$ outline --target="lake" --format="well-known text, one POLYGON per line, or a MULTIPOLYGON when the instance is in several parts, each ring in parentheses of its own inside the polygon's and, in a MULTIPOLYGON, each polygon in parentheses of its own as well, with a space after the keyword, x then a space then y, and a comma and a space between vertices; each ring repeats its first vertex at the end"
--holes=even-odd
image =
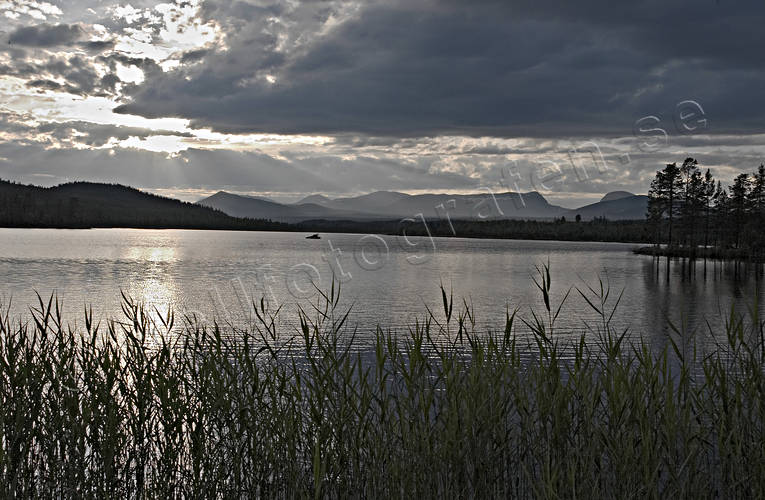
POLYGON ((35 291, 46 298, 55 292, 62 301, 69 320, 81 324, 84 305, 91 305, 99 318, 120 316, 120 291, 163 312, 169 306, 178 312, 191 313, 207 320, 217 318, 240 324, 252 316, 246 304, 265 296, 271 304, 283 306, 288 326, 298 304, 306 306, 318 296, 311 282, 328 291, 333 278, 341 284, 342 306, 353 306, 348 320, 363 334, 373 331, 378 323, 386 329, 401 330, 426 316, 426 305, 442 315, 440 284, 454 293, 456 313, 463 298, 473 306, 477 324, 502 330, 506 311, 517 308, 529 319, 531 307, 542 310, 541 294, 534 284, 535 267, 550 260, 554 304, 572 289, 558 321, 559 331, 580 332, 597 317, 575 289, 598 285, 599 278, 611 285, 612 301, 623 290, 624 294, 615 317, 615 324, 658 345, 665 344, 669 330, 666 318, 693 330, 707 331, 707 323, 717 328, 733 303, 743 310, 757 298, 763 275, 762 267, 710 262, 665 261, 631 253, 636 245, 615 243, 426 238, 346 234, 324 234, 320 240, 308 240, 303 233, 108 229, 86 230, 0 229, 0 301, 15 317, 25 314, 36 301, 35 291))

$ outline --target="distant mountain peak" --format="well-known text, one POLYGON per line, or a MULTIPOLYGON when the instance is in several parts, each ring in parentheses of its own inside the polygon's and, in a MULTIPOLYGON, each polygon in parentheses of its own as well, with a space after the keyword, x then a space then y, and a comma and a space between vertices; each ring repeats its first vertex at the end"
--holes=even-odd
POLYGON ((614 191, 606 194, 600 201, 602 202, 613 201, 634 196, 635 194, 625 191, 614 191))
POLYGON ((307 204, 315 204, 322 205, 328 203, 332 201, 329 197, 321 194, 315 194, 304 197, 296 203, 296 205, 307 204))
POLYGON ((588 220, 597 217, 603 217, 613 220, 640 220, 644 219, 646 214, 648 197, 644 195, 636 195, 622 191, 607 194, 601 201, 578 208, 569 211, 569 215, 573 217, 580 215, 583 219, 588 220))
POLYGON ((213 199, 217 199, 224 198, 229 196, 233 196, 229 193, 221 190, 209 196, 205 197, 201 199, 196 203, 201 204, 202 201, 213 199))
POLYGON ((376 191, 363 195, 355 197, 358 199, 374 199, 395 200, 407 198, 410 198, 412 195, 395 191, 376 191))
POLYGON ((198 204, 204 204, 205 201, 210 200, 214 200, 226 198, 248 198, 267 202, 271 203, 275 203, 274 201, 266 197, 236 194, 221 190, 212 195, 208 197, 203 198, 197 201, 198 204))

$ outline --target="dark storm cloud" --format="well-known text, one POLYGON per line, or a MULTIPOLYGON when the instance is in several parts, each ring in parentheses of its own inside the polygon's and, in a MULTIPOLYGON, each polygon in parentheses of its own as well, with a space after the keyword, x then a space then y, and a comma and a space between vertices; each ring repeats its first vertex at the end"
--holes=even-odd
POLYGON ((111 71, 115 71, 118 63, 128 67, 134 66, 144 71, 144 73, 149 75, 162 73, 161 67, 153 59, 147 58, 132 57, 124 54, 116 53, 110 53, 110 54, 98 57, 97 61, 107 65, 111 71))
MULTIPOLYGON (((553 136, 630 135, 635 119, 652 114, 671 121, 677 103, 691 98, 704 105, 714 132, 749 133, 762 130, 765 119, 765 32, 760 24, 765 15, 764 2, 671 1, 644 0, 626 3, 601 0, 546 2, 519 0, 507 2, 464 2, 369 3, 325 35, 304 35, 292 51, 279 48, 279 40, 291 33, 262 27, 266 16, 299 17, 299 12, 244 3, 205 2, 205 13, 218 19, 228 36, 228 50, 205 58, 202 64, 173 73, 156 73, 133 91, 131 100, 117 110, 151 117, 176 116, 191 119, 194 125, 226 132, 349 133, 414 137, 440 134, 553 136), (276 77, 272 85, 264 75, 276 77)), ((337 4, 325 3, 312 15, 311 22, 320 22, 339 12, 337 4)))
POLYGON ((190 63, 197 62, 203 59, 210 51, 206 49, 198 49, 200 50, 195 50, 184 53, 181 58, 181 62, 185 64, 190 63))
MULTIPOLYGON (((180 188, 263 193, 317 192, 352 195, 377 190, 465 191, 514 189, 502 182, 508 168, 517 168, 520 191, 535 190, 534 175, 553 162, 564 168, 565 176, 549 184, 556 200, 582 193, 593 199, 612 189, 645 193, 655 171, 667 163, 694 156, 723 179, 732 179, 737 171, 753 171, 765 158, 765 29, 765 3, 723 0, 608 2, 604 0, 555 1, 523 0, 434 1, 373 0, 363 1, 204 0, 197 16, 172 27, 151 0, 130 1, 141 15, 120 15, 96 0, 55 1, 64 14, 50 17, 67 25, 41 24, 19 28, 20 23, 40 23, 24 15, 0 29, 0 39, 20 43, 0 43, 0 74, 19 78, 28 89, 125 100, 119 111, 159 118, 189 118, 193 126, 231 132, 321 133, 333 138, 310 145, 299 139, 254 144, 191 138, 190 134, 72 121, 53 124, 48 116, 4 116, 0 110, 0 176, 24 181, 82 179, 113 181, 154 189, 180 188), (586 180, 574 176, 568 154, 572 147, 596 140, 609 168, 602 174, 591 164, 586 180), (678 102, 690 99, 702 104, 709 126, 692 135, 674 123, 678 102), (635 120, 653 114, 669 137, 654 148, 641 147, 648 138, 632 136, 635 120), (186 37, 177 47, 168 35, 210 21, 217 37, 198 45, 186 37), (175 139, 151 140, 151 136, 182 136, 200 147, 248 148, 249 152, 194 149, 172 154, 142 150, 167 145, 172 152, 179 148, 175 139), (125 67, 139 68, 146 79, 140 84, 122 82, 117 75, 125 67), (107 146, 131 138, 150 140, 128 142, 137 149, 107 146), (159 50, 141 53, 147 43, 159 50)), ((23 99, 31 98, 33 106, 55 106, 54 100, 22 89, 23 99)), ((162 7, 177 13, 181 0, 162 7)), ((593 161, 586 149, 578 161, 593 161)))
POLYGON ((72 25, 62 24, 53 25, 49 24, 42 24, 34 26, 23 26, 18 28, 9 35, 8 44, 28 47, 45 48, 73 44, 82 38, 83 32, 80 26, 75 24, 72 25))
MULTIPOLYGON (((77 86, 67 83, 62 84, 49 79, 38 79, 25 82, 26 88, 35 89, 42 91, 64 92, 76 95, 85 95, 88 93, 77 86)), ((91 86, 89 90, 93 90, 91 86)))
POLYGON ((100 53, 114 49, 115 42, 112 40, 94 40, 90 41, 80 42, 78 45, 89 52, 94 53, 100 53))

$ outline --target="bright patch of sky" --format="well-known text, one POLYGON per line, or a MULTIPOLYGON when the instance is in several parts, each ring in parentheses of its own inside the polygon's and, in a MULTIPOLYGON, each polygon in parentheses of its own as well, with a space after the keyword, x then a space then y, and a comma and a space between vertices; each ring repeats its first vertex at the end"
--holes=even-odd
POLYGON ((110 11, 114 19, 124 21, 128 26, 116 38, 115 50, 130 56, 150 58, 171 68, 179 61, 173 57, 180 53, 209 45, 222 37, 221 29, 214 23, 202 23, 198 16, 202 1, 196 0, 179 3, 162 3, 150 8, 138 9, 129 4, 112 7, 110 11))
POLYGON ((57 6, 47 2, 28 1, 20 0, 5 0, 0 2, 0 12, 2 12, 3 16, 9 19, 16 20, 25 17, 40 21, 44 21, 51 17, 59 17, 63 15, 63 11, 57 6))
MULTIPOLYGON (((36 90, 27 86, 28 79, 3 74, 0 78, 0 94, 3 104, 0 111, 16 113, 34 119, 37 123, 79 121, 119 126, 144 128, 150 130, 175 131, 192 137, 161 136, 110 142, 106 147, 125 147, 172 153, 177 153, 190 147, 247 149, 269 144, 292 142, 285 137, 258 135, 236 136, 190 129, 188 120, 172 118, 149 119, 132 115, 116 114, 112 110, 119 105, 120 96, 79 96, 51 89, 36 90)), ((178 66, 183 53, 222 42, 223 36, 219 27, 213 23, 203 23, 198 17, 202 0, 192 0, 173 3, 162 3, 149 7, 135 7, 129 3, 106 6, 95 4, 86 11, 104 18, 104 22, 80 26, 95 40, 114 42, 114 52, 128 57, 152 59, 165 70, 169 71, 178 66), (123 29, 111 32, 104 24, 110 21, 127 25, 123 29)), ((58 22, 66 12, 52 3, 23 0, 0 1, 0 12, 5 18, 22 21, 22 25, 34 25, 44 21, 58 22)), ((115 73, 122 83, 118 87, 128 84, 141 84, 145 78, 143 70, 135 65, 116 62, 115 73)), ((34 51, 31 61, 41 63, 48 57, 81 52, 75 47, 53 47, 49 49, 34 51)), ((109 69, 95 58, 89 58, 96 72, 102 78, 109 69)), ((81 14, 84 9, 80 6, 73 6, 81 14)), ((307 138, 307 142, 318 142, 317 138, 307 138)), ((61 80, 51 79, 55 83, 62 84, 61 80)))

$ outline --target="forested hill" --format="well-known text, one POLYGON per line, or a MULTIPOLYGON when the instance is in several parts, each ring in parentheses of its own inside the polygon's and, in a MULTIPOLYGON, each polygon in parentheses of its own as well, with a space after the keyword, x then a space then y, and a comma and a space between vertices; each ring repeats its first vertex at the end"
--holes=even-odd
POLYGON ((120 185, 83 182, 74 182, 48 188, 14 183, 0 180, 0 227, 43 227, 62 228, 117 227, 258 230, 290 230, 288 225, 269 221, 237 218, 229 216, 220 211, 194 204, 146 193, 133 188, 120 185))

